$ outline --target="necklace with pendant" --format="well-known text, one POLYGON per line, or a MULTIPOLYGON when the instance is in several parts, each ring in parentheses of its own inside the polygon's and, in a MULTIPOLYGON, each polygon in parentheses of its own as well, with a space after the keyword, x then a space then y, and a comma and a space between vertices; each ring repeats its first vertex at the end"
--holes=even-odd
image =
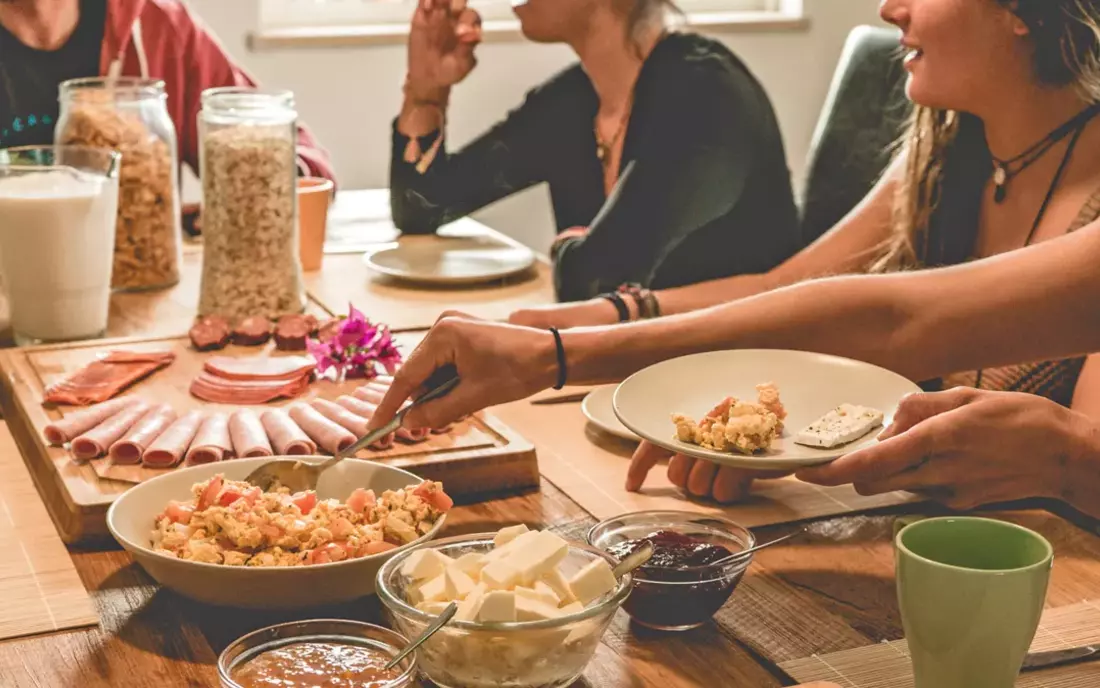
POLYGON ((1007 196, 1008 184, 1013 178, 1039 160, 1057 144, 1070 135, 1083 129, 1088 122, 1100 113, 1100 103, 1090 106, 1065 123, 1023 152, 1010 159, 1004 161, 992 155, 994 192, 994 203, 1001 204, 1007 196))
POLYGON ((600 162, 605 166, 609 163, 612 151, 625 131, 627 126, 632 109, 632 99, 628 103, 617 127, 611 138, 605 141, 602 137, 599 130, 598 124, 594 123, 594 134, 596 142, 596 155, 600 162))

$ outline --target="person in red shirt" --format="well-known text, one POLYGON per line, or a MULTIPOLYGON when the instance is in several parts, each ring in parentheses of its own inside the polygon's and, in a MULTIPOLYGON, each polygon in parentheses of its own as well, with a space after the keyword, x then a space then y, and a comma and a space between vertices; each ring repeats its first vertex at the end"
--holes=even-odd
MULTIPOLYGON (((199 172, 197 119, 203 90, 214 87, 255 86, 253 78, 232 60, 210 29, 179 0, 0 0, 0 148, 52 144, 59 112, 58 86, 67 79, 101 76, 149 77, 164 80, 169 114, 176 127, 181 162, 199 172)), ((299 126, 297 155, 300 175, 335 178, 328 156, 305 126, 299 126)))

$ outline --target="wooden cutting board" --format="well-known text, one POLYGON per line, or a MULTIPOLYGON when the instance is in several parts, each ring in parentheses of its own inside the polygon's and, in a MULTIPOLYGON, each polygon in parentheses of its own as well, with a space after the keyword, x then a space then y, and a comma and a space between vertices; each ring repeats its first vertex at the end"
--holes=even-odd
MULTIPOLYGON (((73 461, 66 449, 48 446, 42 436, 43 427, 74 407, 50 408, 42 406, 43 389, 110 350, 147 351, 173 351, 178 355, 174 363, 133 386, 130 392, 154 401, 170 403, 179 414, 194 408, 233 409, 226 406, 204 402, 191 396, 188 390, 206 358, 216 355, 251 357, 277 355, 270 347, 229 347, 221 352, 203 353, 192 350, 186 337, 104 340, 0 351, 0 406, 63 540, 70 543, 106 535, 105 514, 113 500, 130 486, 160 472, 150 469, 112 466, 105 459, 83 464, 73 461)), ((359 456, 410 470, 424 478, 443 481, 449 493, 459 498, 490 492, 536 486, 540 476, 533 446, 492 415, 479 414, 456 426, 451 432, 414 445, 398 445, 384 452, 363 451, 359 456)), ((319 380, 303 396, 269 405, 275 406, 318 397, 332 399, 348 393, 363 382, 319 380)))

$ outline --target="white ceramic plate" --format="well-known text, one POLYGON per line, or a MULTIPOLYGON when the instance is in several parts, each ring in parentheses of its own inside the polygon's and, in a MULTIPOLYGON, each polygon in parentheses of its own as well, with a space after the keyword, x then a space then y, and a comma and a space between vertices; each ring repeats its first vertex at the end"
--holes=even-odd
POLYGON ((395 278, 427 284, 448 285, 473 284, 501 279, 528 269, 535 261, 535 254, 525 247, 507 244, 490 237, 437 237, 429 241, 418 241, 416 236, 397 245, 364 254, 364 263, 373 271, 395 278))
POLYGON ((581 409, 588 421, 601 430, 612 435, 631 441, 639 442, 639 437, 622 424, 615 414, 613 400, 616 386, 612 385, 593 390, 582 402, 581 409))
MULTIPOLYGON (((271 458, 233 460, 178 469, 132 487, 115 500, 107 514, 107 524, 113 536, 158 583, 183 595, 209 604, 260 609, 292 609, 347 602, 374 593, 376 573, 383 563, 396 553, 435 537, 447 517, 440 518, 428 534, 408 545, 380 554, 329 564, 279 568, 237 567, 202 563, 171 558, 154 552, 150 541, 155 519, 171 500, 184 501, 191 499, 191 486, 221 473, 228 479, 242 480, 253 470, 271 458)), ((348 459, 322 473, 317 490, 319 499, 346 499, 356 487, 374 489, 376 493, 419 483, 421 479, 409 472, 364 460, 348 459)), ((326 457, 306 457, 312 461, 321 461, 326 457)))
POLYGON ((613 402, 615 413, 625 426, 642 437, 666 449, 732 466, 762 469, 789 469, 828 462, 877 441, 877 429, 858 440, 832 449, 806 447, 793 442, 794 435, 838 405, 848 403, 872 407, 884 412, 886 426, 891 422, 898 402, 906 394, 920 391, 917 385, 890 371, 865 363, 827 355, 785 350, 738 350, 697 354, 662 362, 636 373, 617 387, 613 402), (788 412, 784 431, 768 451, 751 456, 714 451, 677 440, 671 418, 672 413, 684 413, 697 421, 728 395, 756 402, 755 384, 774 382, 779 388, 781 400, 788 412))

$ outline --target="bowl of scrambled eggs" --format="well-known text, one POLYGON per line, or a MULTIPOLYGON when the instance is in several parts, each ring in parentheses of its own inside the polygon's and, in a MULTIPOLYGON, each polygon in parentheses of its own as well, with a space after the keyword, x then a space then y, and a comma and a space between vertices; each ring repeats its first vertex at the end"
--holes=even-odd
MULTIPOLYGON (((208 604, 259 609, 292 609, 342 603, 374 593, 376 572, 389 557, 436 536, 452 503, 440 483, 423 480, 407 471, 368 461, 346 460, 323 473, 315 491, 294 493, 277 487, 265 493, 242 480, 270 457, 213 463, 176 470, 135 486, 119 497, 108 511, 107 524, 114 537, 159 584, 185 596, 208 604)), ((296 460, 322 461, 325 457, 292 457, 296 460)))

